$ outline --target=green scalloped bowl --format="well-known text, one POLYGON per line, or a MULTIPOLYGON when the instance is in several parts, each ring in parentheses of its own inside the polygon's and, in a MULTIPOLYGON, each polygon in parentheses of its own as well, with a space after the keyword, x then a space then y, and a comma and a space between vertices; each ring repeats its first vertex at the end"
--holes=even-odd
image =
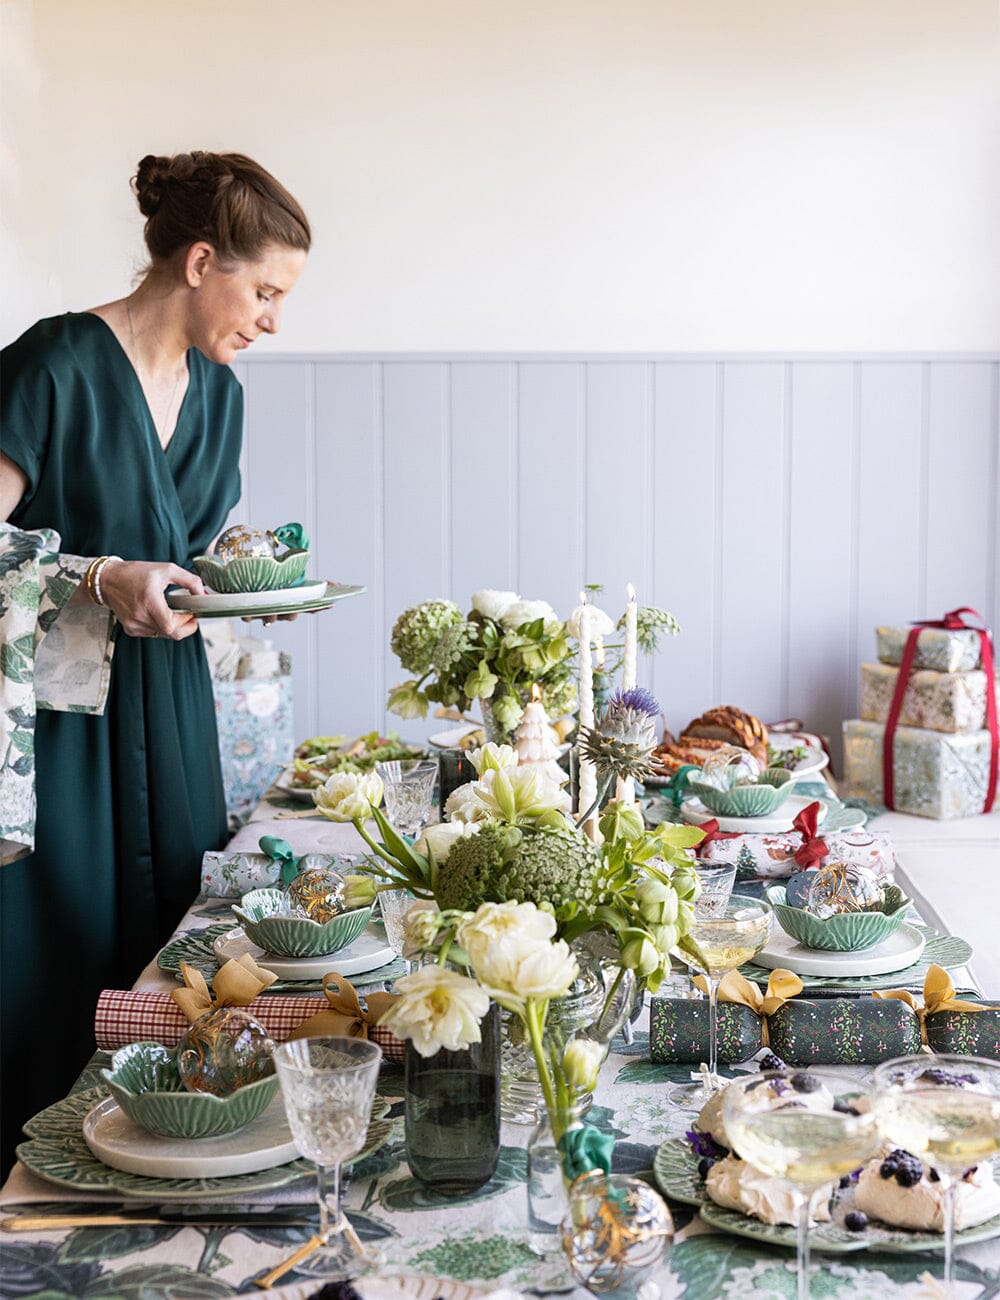
POLYGON ((785 886, 772 886, 766 890, 766 896, 781 927, 792 937, 809 948, 831 951, 858 951, 874 946, 892 935, 899 927, 903 920, 910 901, 896 885, 888 885, 884 910, 843 913, 824 919, 815 916, 805 910, 787 905, 785 886))
POLYGON ((239 905, 233 904, 232 910, 240 920, 246 933, 253 943, 277 956, 293 958, 329 956, 348 946, 363 932, 371 919, 371 906, 345 911, 324 924, 309 918, 300 918, 276 915, 286 899, 282 890, 262 889, 249 892, 242 897, 239 905))
POLYGON ((792 791, 794 784, 794 774, 785 769, 769 768, 760 774, 757 784, 736 786, 727 791, 722 791, 713 786, 699 781, 693 775, 688 781, 688 787, 700 800, 708 810, 720 816, 745 817, 767 816, 775 811, 792 791))
POLYGON ((277 1093, 278 1079, 275 1073, 247 1085, 224 1097, 184 1089, 173 1051, 156 1042, 142 1041, 124 1046, 113 1055, 111 1069, 102 1069, 101 1074, 115 1099, 129 1118, 145 1130, 162 1137, 193 1139, 215 1137, 233 1133, 256 1119, 266 1108, 277 1093))
POLYGON ((279 557, 266 557, 240 556, 223 563, 216 559, 205 556, 195 558, 192 563, 195 571, 208 588, 217 593, 250 593, 294 587, 302 583, 310 553, 308 549, 290 549, 279 557))

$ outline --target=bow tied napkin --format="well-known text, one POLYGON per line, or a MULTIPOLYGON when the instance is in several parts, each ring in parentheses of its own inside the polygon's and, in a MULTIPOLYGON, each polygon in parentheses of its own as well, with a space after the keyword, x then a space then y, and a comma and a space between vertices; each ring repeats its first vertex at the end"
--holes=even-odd
POLYGON ((226 1006, 249 1006, 259 994, 276 981, 278 975, 258 967, 249 954, 243 954, 240 958, 227 960, 213 976, 211 993, 203 974, 182 959, 180 968, 185 987, 171 991, 170 997, 192 1023, 207 1013, 226 1006))

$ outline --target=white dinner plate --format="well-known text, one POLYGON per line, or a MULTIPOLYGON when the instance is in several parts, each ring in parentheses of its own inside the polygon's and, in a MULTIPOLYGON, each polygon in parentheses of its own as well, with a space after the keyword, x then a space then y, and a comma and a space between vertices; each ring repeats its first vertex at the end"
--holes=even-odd
POLYGON ((114 1098, 104 1099, 88 1113, 83 1122, 83 1137, 92 1154, 104 1164, 124 1172, 159 1178, 210 1178, 252 1173, 285 1164, 298 1158, 298 1152, 292 1139, 280 1091, 261 1115, 251 1123, 232 1134, 197 1140, 156 1136, 132 1122, 114 1098))
POLYGON ((770 969, 784 968, 801 975, 836 976, 857 976, 880 975, 904 969, 920 959, 925 946, 925 937, 918 929, 904 923, 890 936, 881 943, 860 951, 848 952, 827 951, 805 947, 781 929, 775 928, 766 948, 753 959, 757 965, 770 969))
POLYGON ((714 818, 718 821, 719 830, 725 832, 752 833, 779 833, 792 830, 794 818, 812 803, 819 802, 819 811, 817 817, 817 826, 821 826, 827 815, 827 807, 824 802, 802 796, 789 795, 773 814, 756 817, 729 817, 711 813, 699 799, 691 797, 682 803, 680 811, 685 821, 698 825, 714 818))
POLYGON ((395 953, 386 943, 383 928, 379 925, 370 923, 364 932, 351 944, 335 953, 317 957, 289 958, 272 955, 252 942, 240 925, 219 935, 213 943, 213 951, 220 962, 249 953, 258 965, 285 980, 315 980, 332 971, 347 977, 363 974, 395 960, 395 953))
POLYGON ((365 592, 364 586, 319 582, 301 587, 254 593, 207 593, 199 596, 179 588, 167 593, 167 604, 173 609, 194 613, 201 617, 250 617, 270 614, 308 612, 329 607, 333 602, 365 592))

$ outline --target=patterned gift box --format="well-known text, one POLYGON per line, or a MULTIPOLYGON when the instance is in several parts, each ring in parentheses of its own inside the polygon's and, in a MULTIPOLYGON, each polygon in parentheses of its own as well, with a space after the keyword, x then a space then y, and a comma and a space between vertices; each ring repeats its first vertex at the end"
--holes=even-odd
MULTIPOLYGON (((769 834, 744 834, 711 840, 698 854, 699 862, 717 864, 735 862, 739 877, 786 878, 801 869, 795 858, 795 852, 802 848, 803 838, 797 831, 769 834)), ((891 838, 883 832, 855 831, 823 835, 821 825, 817 831, 827 843, 828 853, 819 865, 833 861, 866 867, 881 877, 892 879, 897 858, 891 838)))
POLYGON ((291 760, 294 747, 291 675, 266 679, 218 680, 213 682, 226 803, 230 819, 235 820, 255 806, 272 783, 280 767, 291 760))
MULTIPOLYGON (((900 725, 953 733, 977 731, 986 728, 986 673, 981 670, 947 673, 930 670, 913 671, 906 685, 899 721, 900 725)), ((888 718, 898 678, 898 668, 882 664, 864 664, 861 668, 861 715, 864 720, 883 722, 888 718)))
MULTIPOLYGON (((895 807, 897 811, 939 819, 972 816, 983 812, 990 766, 990 735, 986 730, 962 734, 901 727, 896 730, 894 750, 895 807)), ((844 721, 845 785, 847 795, 862 797, 876 803, 883 801, 882 763, 884 724, 860 719, 844 721)), ((1000 805, 999 797, 994 802, 994 807, 1000 805)))
MULTIPOLYGON (((980 667, 981 641, 977 631, 962 629, 926 628, 920 632, 913 664, 914 669, 927 669, 945 673, 953 673, 974 670, 980 667)), ((907 638, 912 629, 908 627, 876 627, 877 657, 881 663, 898 667, 901 663, 907 638)))

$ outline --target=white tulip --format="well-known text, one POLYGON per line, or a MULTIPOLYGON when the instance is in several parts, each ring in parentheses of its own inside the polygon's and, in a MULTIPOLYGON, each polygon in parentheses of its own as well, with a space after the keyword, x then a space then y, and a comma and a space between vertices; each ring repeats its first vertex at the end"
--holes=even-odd
POLYGON ((321 813, 330 820, 344 822, 367 819, 370 815, 372 807, 377 807, 383 798, 383 785, 381 779, 374 773, 365 774, 349 772, 339 772, 332 775, 323 786, 313 792, 314 802, 321 813))
POLYGON ((428 965, 396 981, 394 987, 401 995, 378 1022, 400 1037, 410 1041, 421 1056, 430 1057, 442 1049, 457 1051, 481 1040, 480 1021, 489 1009, 490 995, 475 981, 438 965, 428 965))
POLYGON ((458 821, 437 823, 427 827, 413 845, 414 851, 425 858, 432 859, 439 865, 445 862, 455 842, 479 831, 481 825, 458 821))

